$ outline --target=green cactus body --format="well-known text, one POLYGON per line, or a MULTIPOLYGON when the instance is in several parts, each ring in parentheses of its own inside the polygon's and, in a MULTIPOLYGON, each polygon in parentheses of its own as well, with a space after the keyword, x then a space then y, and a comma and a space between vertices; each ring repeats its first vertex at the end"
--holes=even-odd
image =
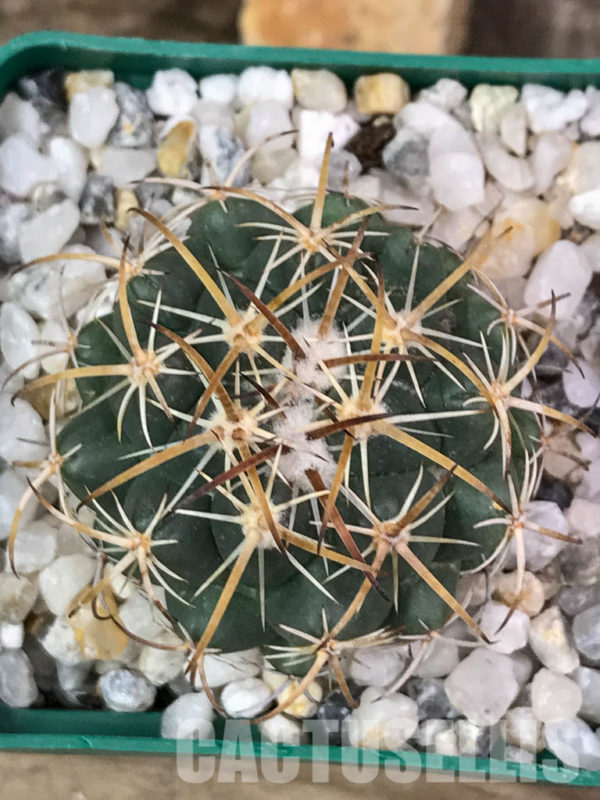
POLYGON ((410 230, 390 222, 358 200, 320 191, 314 203, 292 215, 241 190, 238 195, 208 201, 192 214, 184 246, 176 238, 140 265, 124 254, 114 310, 81 330, 74 371, 83 407, 63 427, 58 438, 62 480, 75 496, 96 512, 95 534, 113 562, 143 583, 165 586, 168 614, 184 638, 197 644, 196 664, 207 647, 232 651, 259 645, 275 655, 277 668, 296 674, 317 670, 334 657, 331 641, 375 644, 393 634, 421 634, 440 628, 454 611, 478 628, 453 598, 460 572, 486 563, 507 541, 507 516, 514 507, 514 487, 521 488, 533 462, 540 423, 536 414, 516 406, 503 419, 501 386, 517 394, 523 376, 496 308, 470 286, 478 277, 466 270, 458 280, 460 260, 446 247, 420 242, 410 230))

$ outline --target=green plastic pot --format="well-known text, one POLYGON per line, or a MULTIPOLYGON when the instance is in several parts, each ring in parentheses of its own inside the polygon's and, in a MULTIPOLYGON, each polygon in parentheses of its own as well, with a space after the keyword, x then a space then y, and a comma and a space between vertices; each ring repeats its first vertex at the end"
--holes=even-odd
MULTIPOLYGON (((148 86, 156 70, 179 66, 197 77, 224 72, 239 72, 248 66, 261 64, 286 69, 301 65, 334 70, 350 86, 360 74, 397 70, 415 90, 431 84, 442 77, 455 78, 468 87, 484 82, 490 83, 520 85, 526 82, 539 82, 564 90, 600 82, 600 59, 574 60, 510 59, 480 57, 407 55, 173 42, 104 37, 58 32, 40 32, 19 37, 0 48, 0 96, 10 89, 20 76, 45 68, 58 67, 73 70, 106 68, 113 70, 118 78, 143 89, 148 86)), ((160 713, 154 712, 137 714, 102 711, 81 711, 9 708, 0 704, 0 750, 57 750, 154 754, 174 754, 178 748, 178 742, 160 737, 160 713)), ((229 742, 222 738, 212 742, 193 743, 194 752, 201 756, 293 757, 302 761, 328 761, 333 764, 362 762, 382 766, 393 763, 422 772, 434 770, 477 778, 530 782, 549 782, 582 786, 600 786, 600 773, 562 767, 547 753, 534 765, 467 757, 450 757, 411 751, 397 753, 369 751, 358 752, 351 748, 262 744, 257 737, 254 742, 229 742)))

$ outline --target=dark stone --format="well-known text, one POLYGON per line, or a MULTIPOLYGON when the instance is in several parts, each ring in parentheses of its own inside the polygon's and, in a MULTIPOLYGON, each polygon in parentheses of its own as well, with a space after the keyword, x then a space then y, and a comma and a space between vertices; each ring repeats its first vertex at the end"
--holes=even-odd
POLYGON ((121 82, 116 82, 114 88, 116 98, 120 111, 116 122, 108 136, 109 143, 119 147, 149 147, 153 144, 154 128, 154 117, 147 101, 145 92, 121 82))
POLYGON ((535 368, 537 378, 546 380, 550 382, 561 377, 563 372, 568 366, 570 360, 566 353, 551 341, 547 347, 535 368))
POLYGON ((31 202, 36 213, 41 213, 45 211, 53 205, 61 202, 66 199, 66 195, 53 184, 42 183, 34 188, 31 198, 31 202))
POLYGON ((535 499, 555 502, 563 510, 567 509, 571 504, 573 497, 573 491, 566 483, 544 472, 535 499))
POLYGON ((583 317, 582 325, 578 333, 578 339, 583 339, 587 337, 592 327, 600 314, 600 275, 595 273, 577 309, 577 316, 583 317))
POLYGON ((135 186, 135 192, 141 207, 150 210, 154 201, 160 199, 169 199, 172 193, 172 186, 165 183, 152 183, 143 181, 135 186))
POLYGON ((100 222, 108 223, 114 221, 115 213, 114 182, 110 177, 97 174, 90 174, 84 187, 79 204, 81 212, 81 223, 86 224, 96 224, 100 222))
POLYGON ((568 400, 564 391, 562 376, 557 379, 549 381, 541 380, 535 385, 532 397, 534 401, 547 405, 557 410, 573 415, 578 413, 579 409, 571 404, 568 400))
POLYGON ((402 130, 395 137, 384 149, 382 156, 385 167, 401 184, 409 186, 416 181, 422 180, 429 172, 428 141, 420 135, 407 130, 402 130))
POLYGON ((582 612, 595 605, 600 605, 600 583, 596 583, 588 586, 568 586, 561 589, 557 597, 558 604, 562 611, 569 616, 574 616, 582 612))
POLYGON ((328 188, 333 191, 342 191, 346 188, 345 184, 346 180, 350 181, 361 174, 362 167, 360 162, 356 155, 346 150, 333 150, 330 156, 330 160, 328 178, 328 188))
POLYGON ((26 634, 22 649, 29 659, 32 665, 35 681, 38 688, 45 696, 47 700, 54 700, 58 684, 56 661, 46 652, 38 637, 41 633, 37 631, 36 635, 26 634))
POLYGON ((437 678, 414 678, 407 682, 406 692, 418 704, 419 721, 430 719, 455 719, 460 716, 459 712, 453 707, 449 700, 444 687, 444 680, 437 678))
POLYGON ((396 130, 392 122, 387 118, 378 118, 364 125, 360 129, 345 146, 346 150, 356 155, 364 172, 374 168, 383 168, 382 153, 383 149, 395 136, 396 130))
MULTIPOLYGON (((342 692, 338 689, 331 692, 323 701, 319 706, 316 713, 316 721, 322 723, 322 727, 318 725, 314 725, 321 731, 322 737, 327 738, 327 732, 330 746, 342 746, 343 742, 343 726, 344 720, 348 717, 352 710, 342 692)), ((354 685, 349 686, 352 696, 357 700, 359 693, 354 685)))
POLYGON ((64 110, 67 106, 67 101, 64 86, 64 70, 50 68, 31 74, 22 76, 17 83, 17 92, 24 99, 33 102, 36 106, 39 102, 52 104, 64 110))
POLYGON ((480 758, 489 758, 493 747, 496 743, 499 735, 499 731, 489 727, 479 727, 465 719, 457 720, 456 727, 459 753, 480 758))

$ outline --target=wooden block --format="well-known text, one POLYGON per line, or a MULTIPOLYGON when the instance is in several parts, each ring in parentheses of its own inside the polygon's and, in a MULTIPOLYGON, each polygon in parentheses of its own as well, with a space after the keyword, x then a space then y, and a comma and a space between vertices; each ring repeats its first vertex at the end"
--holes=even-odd
POLYGON ((252 45, 288 46, 417 53, 450 53, 460 51, 466 39, 470 12, 471 0, 326 0, 245 0, 239 19, 240 34, 244 43, 252 45))

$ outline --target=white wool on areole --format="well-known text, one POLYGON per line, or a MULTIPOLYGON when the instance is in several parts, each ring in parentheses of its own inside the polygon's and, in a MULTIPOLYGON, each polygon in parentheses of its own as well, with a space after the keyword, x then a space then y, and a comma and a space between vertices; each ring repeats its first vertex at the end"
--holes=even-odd
POLYGON ((305 357, 299 358, 294 358, 290 350, 287 350, 283 360, 283 365, 288 369, 292 368, 301 383, 322 390, 330 389, 331 383, 330 374, 336 377, 343 373, 345 367, 341 366, 323 369, 321 365, 324 361, 334 358, 340 358, 347 354, 345 342, 342 332, 333 325, 325 337, 319 335, 320 319, 308 319, 300 322, 291 332, 303 351, 305 357))
POLYGON ((311 440, 307 438, 308 429, 314 426, 318 413, 316 406, 312 401, 300 401, 299 403, 285 407, 285 416, 278 417, 273 427, 274 435, 290 450, 281 454, 279 461, 279 470, 284 477, 293 487, 297 487, 304 491, 312 491, 312 486, 306 475, 307 470, 317 470, 325 483, 332 480, 336 466, 324 439, 311 440))

